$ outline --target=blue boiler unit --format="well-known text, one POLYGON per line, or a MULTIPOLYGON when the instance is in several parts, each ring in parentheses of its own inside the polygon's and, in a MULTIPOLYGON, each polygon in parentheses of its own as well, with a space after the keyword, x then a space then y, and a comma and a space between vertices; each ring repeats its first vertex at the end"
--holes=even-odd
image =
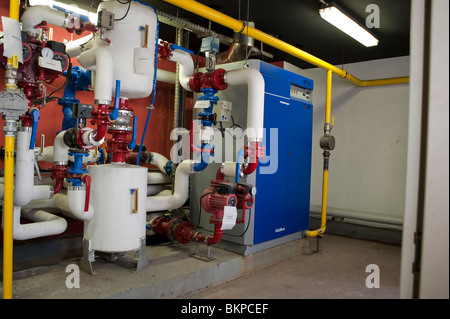
MULTIPOLYGON (((299 75, 259 60, 248 60, 247 64, 261 72, 265 80, 264 135, 265 158, 261 159, 257 171, 246 178, 246 182, 255 185, 256 189, 255 203, 250 211, 246 211, 246 224, 237 224, 232 230, 225 231, 222 239, 217 246, 246 255, 303 237, 309 226, 313 115, 313 81, 299 75)), ((221 164, 218 158, 204 171, 191 177, 191 187, 190 214, 194 223, 198 223, 203 230, 213 230, 213 226, 208 223, 209 214, 201 211, 199 201, 203 190, 209 187, 210 180, 214 178, 221 164)), ((229 86, 227 90, 221 91, 218 95, 221 100, 232 101, 232 119, 229 127, 245 129, 247 109, 247 86, 229 86)), ((241 69, 245 62, 228 63, 217 67, 228 70, 241 69)), ((230 143, 222 143, 225 156, 236 150, 226 149, 230 143)), ((222 135, 227 139, 227 131, 222 135)))

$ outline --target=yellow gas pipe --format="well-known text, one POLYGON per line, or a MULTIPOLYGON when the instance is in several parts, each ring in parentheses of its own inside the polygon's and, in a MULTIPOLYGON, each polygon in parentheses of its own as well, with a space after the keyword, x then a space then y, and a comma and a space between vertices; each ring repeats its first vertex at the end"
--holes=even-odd
MULTIPOLYGON (((324 152, 324 162, 323 177, 322 192, 321 221, 320 228, 316 230, 311 231, 307 231, 307 237, 316 237, 321 235, 325 233, 326 227, 327 205, 328 181, 328 159, 329 155, 325 156, 324 152)), ((327 73, 326 98, 325 123, 325 134, 328 134, 332 127, 331 118, 331 103, 332 81, 332 72, 330 69, 327 73)))
MULTIPOLYGON (((14 120, 8 124, 12 124, 11 129, 5 130, 5 153, 4 176, 4 189, 3 212, 4 216, 3 231, 4 235, 3 242, 3 299, 12 299, 13 258, 13 201, 14 179, 14 161, 15 139, 12 129, 15 125, 14 120)), ((20 5, 20 0, 10 0, 10 18, 17 20, 19 20, 20 5)), ((18 60, 16 55, 12 58, 7 58, 7 64, 11 64, 13 68, 18 68, 18 60)), ((12 88, 16 90, 17 86, 13 84, 8 84, 6 88, 12 88)))
POLYGON ((193 0, 163 0, 183 9, 198 15, 229 28, 237 32, 241 32, 255 39, 298 58, 311 64, 329 71, 331 70, 334 74, 355 84, 362 87, 410 83, 409 82, 409 77, 403 77, 364 81, 357 78, 347 72, 336 67, 327 62, 289 44, 263 32, 252 27, 247 27, 243 21, 237 20, 193 0))

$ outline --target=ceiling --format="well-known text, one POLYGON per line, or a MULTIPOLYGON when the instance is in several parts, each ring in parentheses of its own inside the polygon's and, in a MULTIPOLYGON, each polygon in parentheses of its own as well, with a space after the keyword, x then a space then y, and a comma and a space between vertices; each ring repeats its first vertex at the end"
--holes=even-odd
MULTIPOLYGON (((411 0, 335 0, 338 5, 364 25, 366 17, 371 13, 366 13, 366 7, 370 4, 377 4, 380 10, 380 28, 370 30, 380 41, 378 46, 367 48, 331 25, 321 18, 318 11, 321 5, 320 0, 199 0, 197 1, 236 19, 254 21, 257 29, 272 35, 334 65, 371 60, 409 55, 410 27, 410 14, 411 0)), ((161 0, 142 0, 158 10, 181 17, 208 28, 210 23, 205 19, 178 8, 161 0)), ((268 51, 274 55, 273 61, 284 60, 305 69, 313 66, 264 44, 264 51, 268 51)), ((175 42, 175 29, 167 25, 161 24, 160 29, 160 38, 170 42, 175 42)), ((211 30, 232 37, 234 32, 215 23, 211 23, 211 30)), ((201 41, 192 35, 189 42, 189 47, 192 51, 197 52, 201 41)), ((96 7, 101 0, 80 0, 78 1, 65 1, 80 4, 93 4, 92 7, 96 7)), ((260 43, 256 41, 254 45, 260 48, 260 43)), ((221 52, 228 48, 221 45, 221 52)))

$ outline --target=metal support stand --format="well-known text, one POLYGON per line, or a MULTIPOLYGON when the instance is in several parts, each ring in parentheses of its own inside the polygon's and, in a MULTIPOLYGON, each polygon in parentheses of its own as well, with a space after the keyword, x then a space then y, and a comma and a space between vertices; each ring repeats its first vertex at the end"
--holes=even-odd
POLYGON ((212 257, 211 254, 211 246, 209 245, 207 245, 207 252, 201 252, 200 249, 200 244, 201 243, 197 242, 196 251, 195 253, 189 255, 189 257, 192 257, 203 261, 208 262, 215 260, 217 258, 212 257))
MULTIPOLYGON (((134 258, 125 258, 125 263, 122 262, 123 265, 128 265, 125 267, 129 267, 131 262, 135 267, 135 273, 140 271, 149 265, 149 261, 146 255, 146 238, 144 237, 140 239, 140 248, 135 251, 134 258)), ((95 250, 91 249, 91 241, 84 239, 83 242, 83 255, 80 261, 80 268, 92 275, 98 274, 93 267, 93 263, 95 260, 95 250)), ((122 256, 126 254, 111 254, 99 252, 97 253, 107 261, 110 262, 120 261, 122 256)))
POLYGON ((94 271, 92 263, 95 261, 95 251, 91 249, 90 248, 91 244, 90 240, 83 239, 83 255, 81 259, 80 260, 80 268, 92 275, 96 275, 98 273, 94 271))
POLYGON ((134 260, 137 261, 135 272, 138 272, 143 269, 149 265, 149 261, 147 256, 146 255, 146 238, 144 237, 140 239, 140 247, 136 252, 134 260))

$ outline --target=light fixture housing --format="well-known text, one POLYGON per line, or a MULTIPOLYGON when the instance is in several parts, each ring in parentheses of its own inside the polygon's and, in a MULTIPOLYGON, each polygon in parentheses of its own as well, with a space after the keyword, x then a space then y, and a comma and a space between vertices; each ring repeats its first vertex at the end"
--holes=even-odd
POLYGON ((367 47, 377 46, 380 41, 376 38, 358 23, 353 19, 334 3, 330 3, 324 7, 319 10, 320 16, 325 20, 334 26, 350 36, 359 42, 367 47))

